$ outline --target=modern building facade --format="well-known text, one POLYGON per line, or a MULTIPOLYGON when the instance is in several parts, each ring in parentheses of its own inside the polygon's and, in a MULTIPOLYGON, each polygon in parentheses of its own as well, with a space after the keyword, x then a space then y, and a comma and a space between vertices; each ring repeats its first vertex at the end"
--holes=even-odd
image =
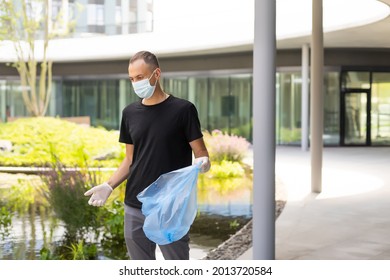
MULTIPOLYGON (((162 70, 162 85, 167 92, 191 101, 196 105, 203 128, 209 130, 218 129, 252 139, 253 5, 254 1, 195 1, 166 0, 162 1, 131 0, 101 1, 93 0, 74 1, 68 0, 68 6, 74 10, 76 3, 87 7, 79 12, 75 35, 71 38, 56 40, 52 45, 54 87, 48 115, 65 117, 90 115, 92 124, 118 130, 122 110, 128 103, 136 101, 127 73, 128 61, 132 54, 143 49, 151 50, 159 56, 162 70)), ((338 18, 333 9, 338 11, 343 8, 340 3, 330 0, 325 9, 324 124, 324 145, 366 145, 371 146, 390 145, 390 41, 385 36, 389 31, 383 27, 390 23, 388 1, 349 1, 351 12, 361 2, 363 11, 356 11, 356 18, 364 18, 364 23, 354 18, 337 26, 332 22, 326 25, 328 18, 338 18), (374 6, 372 11, 366 7, 374 6)), ((277 61, 276 86, 276 144, 299 145, 301 140, 302 116, 302 100, 301 47, 310 42, 306 23, 299 21, 307 11, 304 0, 292 1, 278 0, 279 26, 276 57, 277 61), (289 25, 295 30, 285 31, 289 25)), ((9 47, 3 45, 0 49, 0 115, 3 122, 9 116, 26 116, 17 73, 4 63, 13 58, 9 47)))

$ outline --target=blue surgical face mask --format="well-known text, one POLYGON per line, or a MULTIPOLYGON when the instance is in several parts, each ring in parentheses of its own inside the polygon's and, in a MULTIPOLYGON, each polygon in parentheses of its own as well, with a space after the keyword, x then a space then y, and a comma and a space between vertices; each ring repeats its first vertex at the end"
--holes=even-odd
POLYGON ((149 82, 155 71, 155 69, 152 74, 149 78, 150 79, 145 79, 135 82, 132 83, 134 91, 140 98, 144 98, 146 99, 150 98, 153 94, 155 90, 157 82, 157 79, 154 86, 150 85, 150 82, 149 82))

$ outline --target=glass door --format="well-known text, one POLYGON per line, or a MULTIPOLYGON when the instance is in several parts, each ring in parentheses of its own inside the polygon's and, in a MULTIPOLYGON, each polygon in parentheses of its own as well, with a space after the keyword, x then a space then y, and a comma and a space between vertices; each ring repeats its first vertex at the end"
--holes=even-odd
POLYGON ((352 92, 345 92, 343 95, 343 99, 342 106, 343 104, 342 140, 342 144, 347 145, 370 145, 369 124, 369 104, 368 99, 369 95, 368 91, 360 92, 352 92))

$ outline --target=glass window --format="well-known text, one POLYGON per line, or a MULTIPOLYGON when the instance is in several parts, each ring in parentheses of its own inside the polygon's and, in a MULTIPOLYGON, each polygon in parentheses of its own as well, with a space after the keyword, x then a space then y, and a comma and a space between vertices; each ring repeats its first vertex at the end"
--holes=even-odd
MULTIPOLYGON (((301 73, 297 72, 278 72, 276 78, 276 144, 288 144, 299 145, 301 141, 301 130, 302 98, 301 87, 302 89, 301 73)), ((329 144, 334 145, 339 143, 340 101, 339 84, 339 74, 336 72, 328 72, 324 74, 324 131, 323 138, 324 144, 329 144)))
POLYGON ((51 18, 53 21, 56 21, 58 16, 60 12, 62 7, 62 3, 59 1, 52 1, 51 4, 51 11, 52 9, 51 18))
POLYGON ((342 88, 365 89, 369 89, 370 87, 370 73, 368 72, 356 72, 351 71, 347 72, 343 72, 342 75, 342 88))
POLYGON ((218 129, 225 132, 231 133, 230 128, 231 128, 232 114, 232 110, 226 109, 227 103, 230 98, 229 85, 229 77, 220 77, 216 78, 209 78, 209 89, 208 112, 208 126, 209 130, 218 129))
POLYGON ((245 75, 237 75, 231 77, 230 88, 231 95, 230 98, 230 108, 231 120, 230 124, 231 128, 231 132, 236 135, 239 135, 244 137, 250 141, 252 140, 252 99, 252 90, 251 75, 247 74, 245 75))
POLYGON ((25 104, 23 100, 22 89, 19 81, 9 81, 8 83, 7 81, 6 92, 6 106, 10 106, 8 108, 8 114, 12 117, 21 117, 28 116, 29 114, 26 108, 25 104))
POLYGON ((163 81, 163 87, 166 92, 171 93, 176 96, 191 101, 196 106, 201 124, 202 128, 209 131, 216 129, 242 136, 250 140, 252 139, 252 123, 251 96, 252 86, 250 73, 243 75, 224 76, 214 77, 193 77, 187 78, 183 77, 165 78, 163 81))
POLYGON ((120 6, 116 6, 115 9, 115 21, 116 25, 121 25, 122 23, 122 8, 120 6))
POLYGON ((188 100, 192 102, 197 108, 198 114, 202 129, 209 130, 208 125, 208 78, 189 78, 188 81, 189 86, 188 93, 189 98, 188 100))
POLYGON ((185 77, 174 77, 176 78, 172 78, 164 79, 163 86, 164 90, 168 93, 180 98, 187 99, 188 101, 188 79, 185 77))
POLYGON ((104 25, 104 6, 99 4, 88 4, 87 8, 88 16, 88 25, 104 25))
POLYGON ((390 73, 373 73, 373 79, 371 95, 371 137, 372 145, 390 145, 390 73))
POLYGON ((301 140, 301 74, 297 72, 292 73, 277 73, 276 78, 277 83, 276 88, 277 88, 276 93, 276 140, 277 144, 299 144, 301 140))
POLYGON ((125 84, 126 86, 125 92, 126 96, 125 101, 126 99, 126 105, 128 105, 137 101, 141 99, 136 95, 132 86, 131 82, 127 79, 125 84))
POLYGON ((337 145, 340 141, 340 101, 339 78, 339 72, 328 72, 330 73, 325 73, 324 78, 324 134, 323 138, 324 144, 337 145))
POLYGON ((117 129, 119 124, 119 80, 103 80, 95 81, 91 80, 75 81, 69 80, 63 82, 63 106, 62 110, 65 117, 72 116, 90 116, 92 126, 102 126, 108 129, 117 129))

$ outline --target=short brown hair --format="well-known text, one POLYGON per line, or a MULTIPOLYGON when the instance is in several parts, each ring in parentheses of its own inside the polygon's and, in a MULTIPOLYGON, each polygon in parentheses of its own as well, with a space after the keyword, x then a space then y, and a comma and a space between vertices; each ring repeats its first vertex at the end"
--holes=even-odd
POLYGON ((159 68, 159 63, 157 57, 152 53, 148 51, 140 51, 133 55, 130 60, 129 63, 130 64, 139 59, 143 59, 146 64, 150 66, 152 70, 159 68))

